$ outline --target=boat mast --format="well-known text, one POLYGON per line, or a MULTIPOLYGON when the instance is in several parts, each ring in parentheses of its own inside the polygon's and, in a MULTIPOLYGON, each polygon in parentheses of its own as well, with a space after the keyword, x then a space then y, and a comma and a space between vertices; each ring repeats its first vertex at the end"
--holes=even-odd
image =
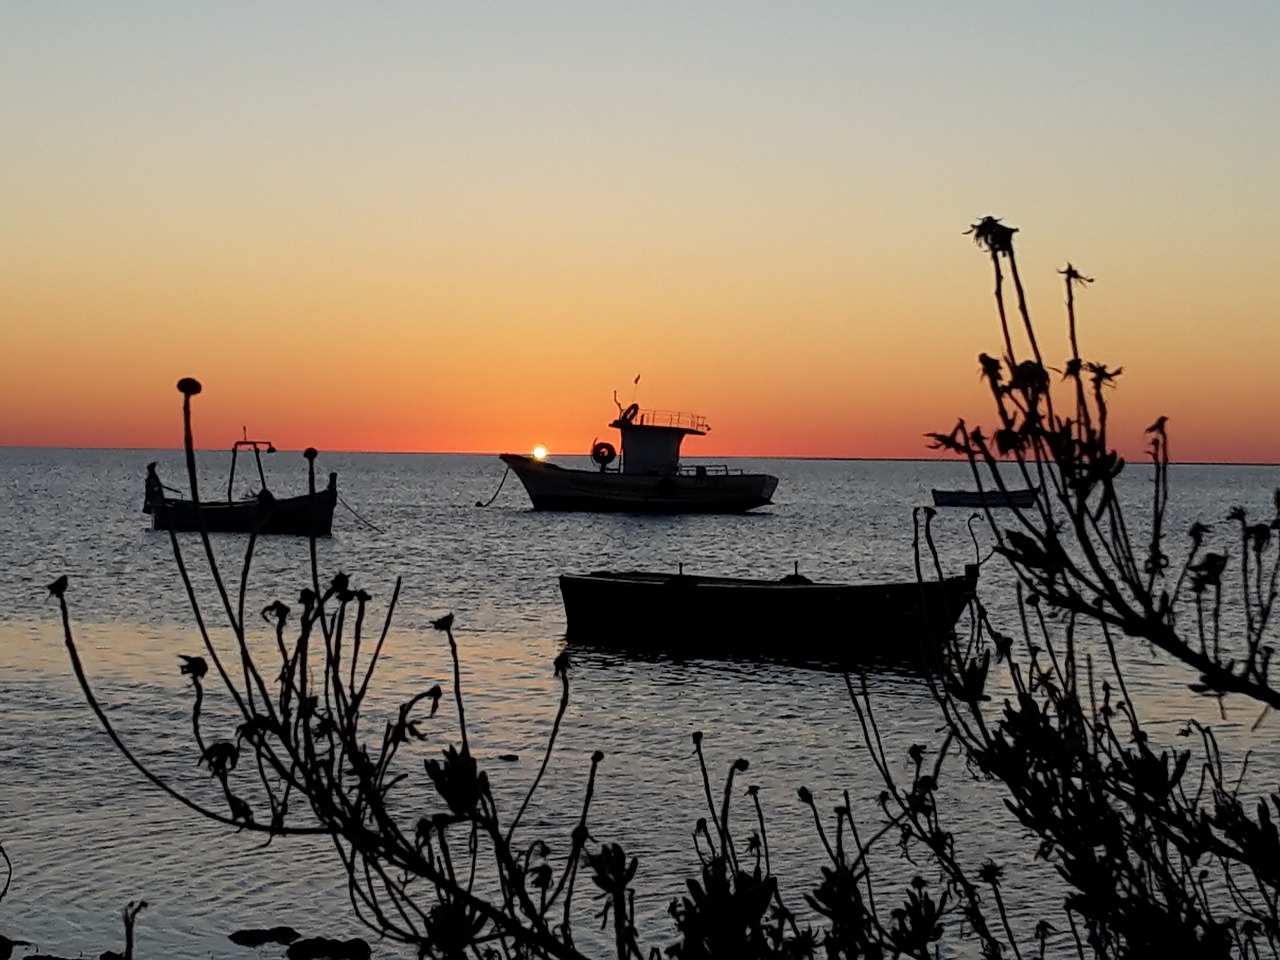
POLYGON ((275 453, 276 449, 270 441, 249 440, 247 436, 247 427, 242 425, 242 439, 235 441, 233 445, 230 471, 229 475, 227 499, 229 503, 233 501, 233 486, 238 450, 243 446, 253 450, 262 490, 267 489, 264 470, 261 460, 261 452, 275 453))

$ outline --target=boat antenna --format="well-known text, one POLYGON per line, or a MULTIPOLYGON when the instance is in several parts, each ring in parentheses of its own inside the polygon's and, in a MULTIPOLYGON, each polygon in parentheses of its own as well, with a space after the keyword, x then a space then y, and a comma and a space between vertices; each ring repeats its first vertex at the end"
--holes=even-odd
MULTIPOLYGON (((623 406, 618 399, 617 391, 616 388, 613 392, 613 400, 618 409, 620 416, 623 410, 623 406)), ((637 374, 633 380, 633 388, 639 385, 641 374, 637 374)), ((632 396, 633 402, 635 399, 637 391, 633 389, 632 396)))

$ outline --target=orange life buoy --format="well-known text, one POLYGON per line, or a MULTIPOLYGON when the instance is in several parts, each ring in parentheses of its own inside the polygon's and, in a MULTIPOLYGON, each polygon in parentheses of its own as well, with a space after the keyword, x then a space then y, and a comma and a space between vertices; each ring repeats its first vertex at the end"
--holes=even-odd
POLYGON ((629 423, 635 419, 639 412, 639 407, 637 403, 632 403, 622 411, 619 419, 625 422, 629 423))

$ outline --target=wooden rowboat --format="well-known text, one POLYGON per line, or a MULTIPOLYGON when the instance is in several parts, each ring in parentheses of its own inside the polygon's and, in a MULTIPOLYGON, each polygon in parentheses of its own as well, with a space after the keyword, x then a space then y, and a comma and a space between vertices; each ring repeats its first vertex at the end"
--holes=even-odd
MULTIPOLYGON (((148 464, 143 511, 151 515, 152 529, 182 532, 250 533, 307 536, 330 536, 332 531, 332 521, 337 499, 337 474, 330 472, 327 488, 288 498, 276 498, 267 488, 260 456, 262 452, 275 453, 275 446, 267 441, 245 439, 234 442, 226 500, 196 502, 171 495, 156 473, 156 462, 148 464), (253 451, 262 487, 255 496, 239 499, 232 499, 237 454, 242 447, 253 451)), ((306 452, 313 458, 315 451, 310 449, 306 452)))
POLYGON ((1010 507, 1021 508, 1033 506, 1040 492, 1036 487, 1005 490, 997 488, 980 490, 951 490, 935 489, 931 490, 934 506, 981 508, 986 507, 1010 507))
POLYGON ((638 571, 567 574, 560 576, 569 644, 689 657, 782 660, 848 667, 876 661, 919 662, 932 661, 974 593, 978 568, 970 564, 962 576, 935 581, 855 584, 817 583, 795 573, 775 581, 638 571))
POLYGON ((153 529, 194 532, 203 528, 209 532, 276 534, 306 536, 330 536, 332 531, 332 520, 337 498, 336 474, 331 474, 329 487, 316 493, 278 499, 265 490, 252 498, 228 502, 201 503, 198 508, 194 501, 166 497, 149 505, 153 529))

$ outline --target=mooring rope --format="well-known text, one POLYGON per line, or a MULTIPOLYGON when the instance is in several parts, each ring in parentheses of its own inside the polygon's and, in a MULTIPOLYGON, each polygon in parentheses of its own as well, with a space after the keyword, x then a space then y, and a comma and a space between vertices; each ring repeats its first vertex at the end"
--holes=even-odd
POLYGON ((339 502, 354 516, 363 523, 372 529, 377 532, 382 532, 381 529, 363 517, 343 499, 339 493, 338 498, 339 502))
POLYGON ((492 504, 500 492, 511 469, 509 464, 501 479, 497 489, 492 497, 486 502, 476 501, 476 507, 486 507, 492 504))

